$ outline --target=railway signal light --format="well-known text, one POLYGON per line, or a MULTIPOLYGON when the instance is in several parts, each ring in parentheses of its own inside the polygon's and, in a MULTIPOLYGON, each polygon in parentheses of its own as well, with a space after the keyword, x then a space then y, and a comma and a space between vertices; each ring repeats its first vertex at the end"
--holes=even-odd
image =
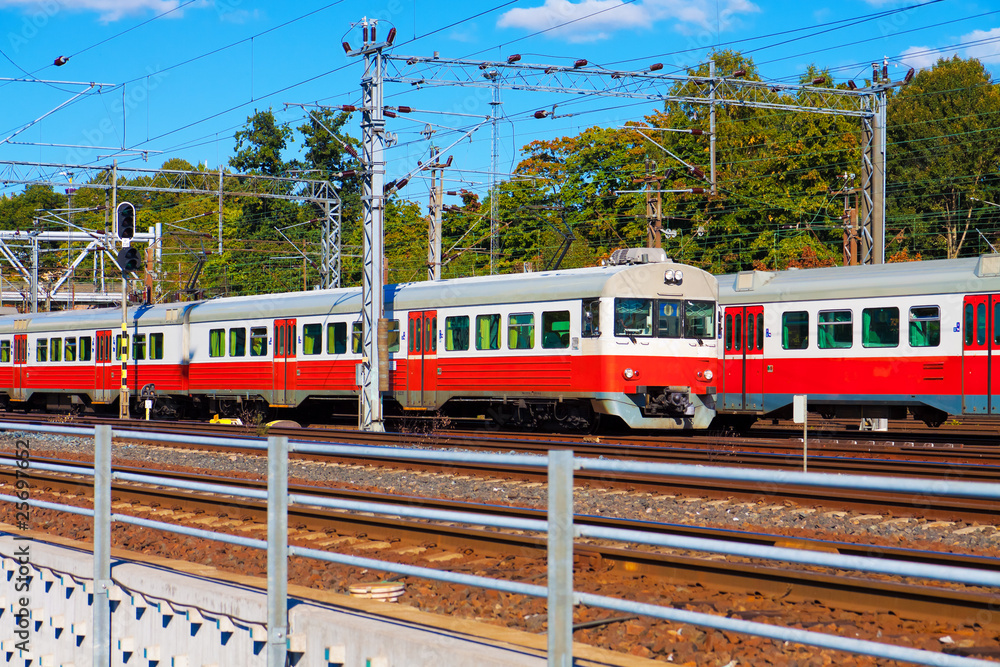
POLYGON ((135 229, 135 220, 136 216, 135 207, 129 202, 122 202, 116 206, 116 234, 121 239, 129 239, 134 237, 135 229))
POLYGON ((117 254, 116 261, 124 273, 134 272, 140 267, 141 263, 140 255, 137 248, 129 246, 121 249, 117 254))

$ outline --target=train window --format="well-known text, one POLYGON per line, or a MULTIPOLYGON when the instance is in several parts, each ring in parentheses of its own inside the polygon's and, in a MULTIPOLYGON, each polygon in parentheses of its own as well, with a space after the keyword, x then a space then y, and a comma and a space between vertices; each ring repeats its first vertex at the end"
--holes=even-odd
POLYGON ((388 327, 387 348, 388 352, 398 352, 400 349, 400 325, 399 320, 389 320, 388 327))
POLYGON ((808 341, 809 317, 807 311, 795 311, 782 314, 782 347, 785 349, 808 349, 808 341))
POLYGON ((852 310, 837 310, 835 311, 820 311, 818 315, 818 325, 817 329, 818 341, 818 348, 823 349, 850 348, 853 344, 853 321, 852 310))
POLYGON ((436 325, 437 321, 436 316, 432 317, 425 317, 425 351, 433 352, 437 352, 437 334, 436 325))
POLYGON ((288 322, 284 327, 288 340, 287 351, 284 353, 288 356, 293 357, 296 355, 297 347, 297 343, 296 328, 293 322, 288 322))
POLYGON ((358 354, 362 353, 363 337, 363 322, 356 322, 352 324, 351 348, 353 353, 358 354))
POLYGON ((0 363, 7 363, 11 361, 11 342, 8 340, 0 341, 0 363))
POLYGON ((763 350, 764 340, 764 318, 763 313, 758 313, 756 317, 757 325, 756 337, 757 341, 756 348, 759 352, 763 350))
POLYGON ((210 357, 221 357, 225 356, 226 347, 225 342, 225 329, 210 329, 209 354, 210 357))
POLYGON ((286 354, 285 342, 286 330, 284 323, 276 323, 275 328, 275 353, 276 357, 280 357, 286 354))
POLYGON ((163 333, 152 333, 149 337, 149 359, 154 360, 163 359, 163 333))
POLYGON ((476 348, 479 350, 499 350, 500 322, 500 314, 492 314, 490 315, 479 315, 476 319, 476 348))
POLYGON ((321 353, 322 349, 322 325, 317 323, 303 325, 303 355, 317 355, 321 353))
POLYGON ((76 337, 68 337, 65 339, 64 356, 65 361, 69 362, 76 361, 76 337))
POLYGON ((229 346, 228 351, 230 357, 242 357, 246 355, 246 329, 242 327, 229 329, 229 346))
POLYGON ((409 320, 409 339, 408 350, 410 353, 421 352, 421 338, 420 333, 421 319, 418 317, 411 317, 409 320))
POLYGON ((48 359, 48 348, 47 339, 38 339, 36 345, 36 361, 41 362, 46 362, 48 359))
POLYGON ((534 330, 534 315, 530 313, 524 313, 522 314, 510 314, 508 320, 508 349, 531 349, 533 346, 534 330))
POLYGON ((548 349, 564 349, 569 348, 570 338, 570 315, 569 311, 542 312, 542 347, 548 349))
POLYGON ((133 336, 132 355, 133 360, 145 360, 146 356, 146 334, 136 334, 133 336))
POLYGON ((981 345, 985 344, 986 338, 986 303, 978 303, 976 310, 976 344, 981 345))
POLYGON ((250 357, 258 357, 267 356, 268 352, 268 338, 267 327, 250 327, 250 357))
POLYGON ((449 351, 466 351, 469 347, 469 316, 457 316, 445 318, 445 349, 449 351))
POLYGON ((652 336, 652 300, 645 299, 615 298, 614 332, 616 336, 652 336))
POLYGON ((91 355, 92 345, 92 338, 89 336, 81 336, 79 339, 79 361, 90 361, 92 357, 91 355))
POLYGON ((685 338, 702 339, 710 339, 715 337, 715 324, 716 304, 711 301, 685 301, 683 317, 685 338))
POLYGON ((583 337, 600 337, 600 299, 584 299, 582 302, 582 333, 583 337))
POLYGON ((746 318, 746 328, 747 332, 746 337, 746 348, 748 352, 754 349, 755 333, 755 316, 751 313, 747 313, 746 318))
POLYGON ((743 338, 742 329, 742 314, 738 312, 730 314, 728 312, 725 317, 725 324, 726 332, 725 334, 727 350, 741 350, 743 338))
POLYGON ((62 342, 62 338, 53 338, 49 340, 49 357, 50 361, 55 362, 61 361, 62 342))
POLYGON ((1000 331, 998 331, 998 319, 1000 319, 1000 301, 994 301, 993 327, 992 325, 994 340, 994 345, 1000 345, 1000 331))
POLYGON ((895 307, 888 307, 884 308, 863 309, 862 325, 863 347, 870 348, 897 347, 899 342, 899 309, 895 307))
POLYGON ((909 343, 911 347, 937 347, 940 343, 940 312, 938 306, 924 306, 922 307, 911 307, 909 311, 909 343))
POLYGON ((126 352, 125 347, 122 343, 122 335, 118 334, 115 339, 116 360, 121 361, 125 356, 126 352))
POLYGON ((964 344, 967 346, 972 345, 974 328, 974 313, 973 304, 969 303, 966 303, 964 309, 964 344))
POLYGON ((682 306, 680 301, 676 300, 657 300, 657 324, 656 335, 660 338, 680 338, 681 334, 682 306))
POLYGON ((342 354, 346 352, 346 343, 347 339, 346 330, 346 323, 342 322, 328 323, 327 328, 327 354, 342 354))

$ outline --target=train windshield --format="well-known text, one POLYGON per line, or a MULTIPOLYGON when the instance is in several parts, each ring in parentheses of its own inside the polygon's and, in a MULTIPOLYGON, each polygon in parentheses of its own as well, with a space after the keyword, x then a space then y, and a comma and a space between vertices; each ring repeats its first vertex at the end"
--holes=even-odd
POLYGON ((685 338, 706 339, 714 338, 715 328, 715 303, 711 301, 697 301, 689 300, 684 302, 684 322, 685 338))

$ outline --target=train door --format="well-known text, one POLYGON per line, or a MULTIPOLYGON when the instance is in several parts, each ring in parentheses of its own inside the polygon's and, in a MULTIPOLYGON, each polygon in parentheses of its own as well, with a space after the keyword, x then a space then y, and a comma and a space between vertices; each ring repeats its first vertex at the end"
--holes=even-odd
POLYGON ((993 354, 1000 346, 1000 340, 997 340, 997 317, 1000 313, 1000 295, 969 295, 964 298, 962 331, 963 339, 963 357, 962 362, 963 384, 963 412, 967 414, 1000 414, 1000 400, 994 400, 992 396, 1000 394, 996 385, 1000 383, 1000 372, 994 374, 993 354))
POLYGON ((296 377, 297 372, 296 357, 296 319, 291 319, 274 320, 273 397, 273 404, 280 406, 295 406, 296 377))
POLYGON ((763 400, 763 306, 741 307, 726 307, 724 317, 723 408, 731 410, 758 410, 762 408, 763 400))
POLYGON ((96 331, 95 379, 94 403, 110 403, 117 395, 118 388, 113 386, 113 375, 112 334, 110 330, 96 331))
POLYGON ((436 408, 437 352, 437 316, 436 311, 409 312, 407 335, 407 350, 406 377, 407 407, 416 408, 436 408))
POLYGON ((26 400, 27 392, 25 388, 27 383, 27 336, 23 334, 14 336, 13 379, 14 400, 22 401, 26 400))

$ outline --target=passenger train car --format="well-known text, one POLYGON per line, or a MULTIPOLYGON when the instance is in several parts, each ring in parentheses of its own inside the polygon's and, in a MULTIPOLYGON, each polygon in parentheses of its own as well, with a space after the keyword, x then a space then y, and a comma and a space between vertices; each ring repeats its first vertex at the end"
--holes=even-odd
POLYGON ((825 416, 881 420, 905 417, 907 412, 931 425, 939 425, 950 415, 1000 415, 1000 255, 985 255, 978 258, 771 272, 751 271, 719 277, 721 375, 719 379, 719 412, 745 424, 764 415, 787 416, 795 394, 807 394, 809 408, 825 416))
MULTIPOLYGON (((707 428, 715 415, 717 281, 708 272, 667 261, 660 251, 618 251, 611 266, 392 285, 385 287, 384 302, 389 334, 383 352, 389 359, 388 409, 445 412, 461 416, 487 415, 496 424, 588 428, 603 415, 614 416, 633 429, 707 428)), ((127 378, 132 400, 154 395, 156 416, 206 415, 244 405, 275 410, 300 407, 329 412, 329 401, 348 401, 357 410, 356 366, 362 361, 361 292, 355 288, 145 306, 129 309, 127 339, 123 339, 119 309, 0 316, 0 396, 5 408, 88 409, 110 408, 119 398, 121 354, 130 345, 127 378)))

